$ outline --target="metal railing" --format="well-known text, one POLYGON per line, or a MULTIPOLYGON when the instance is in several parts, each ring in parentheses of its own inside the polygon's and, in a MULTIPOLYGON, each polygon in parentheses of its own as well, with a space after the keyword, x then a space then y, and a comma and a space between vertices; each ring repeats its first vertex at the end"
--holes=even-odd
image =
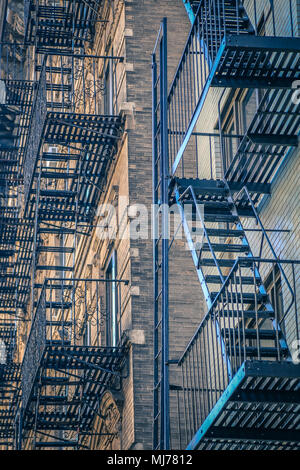
POLYGON ((244 258, 236 261, 218 294, 211 308, 201 323, 186 349, 179 362, 182 374, 182 387, 179 394, 180 398, 179 428, 181 432, 181 442, 188 443, 207 417, 245 360, 271 360, 280 362, 293 359, 298 360, 297 352, 300 338, 299 333, 299 318, 298 313, 300 286, 300 261, 253 258, 244 258), (258 263, 266 268, 271 280, 270 296, 273 300, 273 314, 260 308, 260 292, 256 277, 258 263), (278 278, 278 267, 285 272, 286 279, 292 288, 292 295, 283 277, 278 278), (245 303, 248 294, 251 303, 245 303), (249 279, 245 287, 245 278, 249 279))

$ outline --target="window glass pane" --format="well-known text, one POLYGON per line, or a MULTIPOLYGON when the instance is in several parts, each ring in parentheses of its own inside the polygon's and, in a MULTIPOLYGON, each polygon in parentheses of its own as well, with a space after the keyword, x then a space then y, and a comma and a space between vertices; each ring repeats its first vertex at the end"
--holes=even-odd
POLYGON ((112 282, 108 282, 106 291, 107 301, 107 319, 106 323, 107 327, 107 332, 106 337, 107 345, 115 347, 119 341, 119 333, 118 310, 118 306, 117 285, 114 281, 117 277, 116 253, 114 252, 112 256, 106 272, 106 279, 112 282))

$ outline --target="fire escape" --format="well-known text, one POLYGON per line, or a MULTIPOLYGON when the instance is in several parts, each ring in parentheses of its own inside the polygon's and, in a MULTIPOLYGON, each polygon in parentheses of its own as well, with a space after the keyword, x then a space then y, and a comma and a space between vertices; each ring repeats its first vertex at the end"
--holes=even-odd
POLYGON ((113 102, 108 110, 103 108, 104 76, 108 63, 115 87, 116 69, 124 58, 110 55, 98 56, 85 51, 92 44, 96 24, 105 21, 100 18, 101 1, 67 0, 63 2, 24 0, 24 42, 19 44, 1 41, 1 129, 0 188, 1 192, 0 277, 0 304, 1 312, 0 335, 2 350, 0 370, 1 404, 0 445, 21 449, 88 448, 90 437, 98 433, 106 434, 105 417, 100 416, 104 423, 100 431, 92 426, 99 413, 101 395, 108 390, 119 390, 126 371, 127 346, 125 340, 115 347, 106 346, 102 323, 109 313, 105 298, 106 283, 113 282, 120 309, 128 281, 122 280, 89 279, 77 277, 79 263, 78 248, 92 233, 98 204, 105 187, 107 176, 118 150, 118 144, 123 132, 124 119, 113 102), (30 329, 21 365, 14 354, 17 337, 27 324, 30 329))
POLYGON ((300 122, 299 106, 293 100, 293 82, 300 77, 300 45, 296 2, 288 1, 284 13, 279 8, 281 2, 228 0, 203 0, 196 2, 183 1, 193 24, 171 87, 167 86, 167 19, 162 22, 153 54, 153 203, 158 205, 156 221, 154 249, 154 449, 168 449, 173 435, 177 433, 180 447, 190 449, 298 449, 300 441, 300 367, 294 355, 294 345, 299 343, 299 261, 279 258, 272 244, 272 235, 282 235, 280 228, 265 228, 260 215, 259 205, 270 196, 272 180, 285 160, 298 145, 300 122), (181 357, 175 359, 169 355, 169 259, 174 238, 169 239, 167 207, 175 204, 180 215, 181 222, 207 308, 207 312, 181 357), (226 132, 222 123, 222 109, 225 97, 234 91, 255 90, 257 98, 256 111, 242 136, 226 132), (201 132, 197 126, 208 109, 204 106, 211 97, 217 101, 216 116, 217 125, 213 132, 201 132), (177 431, 169 427, 174 388, 177 394, 178 424, 177 431), (182 386, 173 387, 169 380, 172 366, 182 373, 182 386), (212 163, 217 160, 221 163, 221 176, 214 172, 212 163), (283 31, 279 26, 279 15, 286 15, 283 31), (261 12, 265 21, 262 28, 260 21, 261 12), (188 220, 188 207, 192 216, 188 220), (281 294, 277 295, 279 285, 281 294))

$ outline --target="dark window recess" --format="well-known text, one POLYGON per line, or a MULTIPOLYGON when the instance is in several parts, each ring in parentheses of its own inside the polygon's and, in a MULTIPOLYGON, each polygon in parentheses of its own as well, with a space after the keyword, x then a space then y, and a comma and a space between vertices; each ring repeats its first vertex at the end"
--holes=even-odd
POLYGON ((120 338, 120 327, 118 293, 118 286, 116 282, 113 282, 117 277, 117 266, 116 253, 114 252, 110 260, 108 267, 106 271, 106 279, 111 282, 107 282, 106 287, 106 340, 107 346, 111 346, 114 347, 118 345, 120 338))
MULTIPOLYGON (((282 284, 280 271, 278 266, 274 266, 274 267, 269 274, 265 283, 266 288, 268 293, 270 297, 270 300, 275 312, 275 317, 279 323, 284 318, 284 305, 282 289, 282 284)), ((285 335, 285 326, 283 321, 280 325, 282 331, 285 335)))

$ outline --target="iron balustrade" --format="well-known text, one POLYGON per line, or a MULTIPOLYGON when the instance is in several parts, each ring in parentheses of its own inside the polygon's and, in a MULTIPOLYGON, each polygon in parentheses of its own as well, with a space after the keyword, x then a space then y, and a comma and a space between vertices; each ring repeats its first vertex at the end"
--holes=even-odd
POLYGON ((179 428, 181 432, 181 442, 186 446, 191 440, 206 419, 245 361, 274 361, 274 363, 286 363, 287 359, 299 361, 299 319, 298 315, 299 301, 299 287, 300 261, 281 260, 254 258, 237 259, 223 284, 211 308, 202 321, 187 347, 178 364, 182 373, 182 388, 178 392, 180 410, 179 415, 179 428), (279 266, 284 271, 292 289, 292 297, 285 281, 281 285, 283 297, 283 310, 275 299, 273 314, 259 310, 259 286, 256 285, 255 274, 257 263, 271 270, 271 278, 275 282, 276 275, 279 266), (243 301, 246 291, 251 302, 246 305, 243 301), (249 285, 245 286, 243 279, 247 276, 249 285), (252 281, 248 272, 252 271, 252 281), (292 308, 289 306, 292 298, 292 308))
POLYGON ((118 114, 118 107, 117 98, 118 94, 117 85, 117 74, 120 74, 120 67, 123 62, 123 57, 115 56, 101 56, 85 54, 54 51, 53 54, 48 54, 45 59, 43 55, 37 57, 36 72, 36 78, 39 79, 44 67, 46 71, 47 105, 48 110, 88 114, 118 114))

